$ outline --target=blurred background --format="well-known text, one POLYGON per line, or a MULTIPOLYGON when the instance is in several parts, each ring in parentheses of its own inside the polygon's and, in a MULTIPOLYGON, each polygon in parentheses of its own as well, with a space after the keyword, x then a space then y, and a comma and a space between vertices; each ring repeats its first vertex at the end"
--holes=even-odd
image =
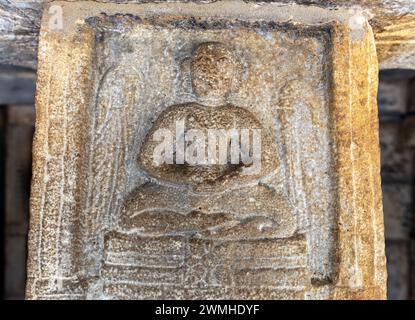
MULTIPOLYGON (((415 71, 403 70, 390 70, 380 73, 380 79, 378 100, 380 123, 380 137, 382 157, 382 181, 388 275, 388 299, 415 299, 415 211, 414 207, 415 191, 414 185, 415 167, 415 71)), ((26 270, 27 240, 31 171, 31 151, 35 120, 34 98, 36 74, 31 70, 11 68, 0 66, 0 251, 0 264, 1 268, 0 293, 2 299, 24 299, 26 270)))

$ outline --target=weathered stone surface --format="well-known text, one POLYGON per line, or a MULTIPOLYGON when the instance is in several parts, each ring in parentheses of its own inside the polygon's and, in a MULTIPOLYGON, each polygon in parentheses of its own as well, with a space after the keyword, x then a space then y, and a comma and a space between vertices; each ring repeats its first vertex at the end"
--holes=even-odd
MULTIPOLYGON (((243 3, 118 5, 62 2, 65 20, 63 30, 50 30, 45 14, 40 44, 37 103, 37 128, 35 141, 27 297, 32 299, 53 298, 145 299, 150 298, 216 299, 221 298, 296 299, 354 299, 385 298, 385 267, 376 94, 377 68, 373 35, 366 19, 360 15, 300 6, 280 7, 274 4, 258 6, 243 3), (252 175, 244 175, 244 170, 254 166, 243 163, 195 166, 175 162, 156 166, 151 160, 155 133, 160 129, 172 129, 184 118, 188 131, 227 128, 257 130, 261 132, 261 168, 252 175)), ((175 159, 179 157, 178 134, 176 138, 175 159)))
MULTIPOLYGON (((288 5, 295 4, 339 10, 348 10, 352 12, 361 12, 365 14, 374 30, 381 69, 406 68, 415 69, 415 2, 411 0, 243 0, 247 2, 251 2, 260 5, 266 2, 273 2, 280 5, 288 5)), ((50 0, 37 0, 33 1, 19 0, 10 0, 0 3, 0 64, 8 64, 36 68, 37 60, 38 37, 42 12, 43 8, 54 2, 50 0)), ((93 0, 94 3, 148 3, 173 2, 216 3, 220 1, 227 2, 231 0, 93 0)), ((78 0, 67 0, 68 2, 78 0)))
MULTIPOLYGON (((415 8, 413 8, 405 14, 398 15, 394 17, 387 15, 381 17, 373 24, 375 35, 378 57, 381 69, 387 69, 402 68, 415 69, 415 8)), ((415 5, 413 1, 411 5, 415 5)))

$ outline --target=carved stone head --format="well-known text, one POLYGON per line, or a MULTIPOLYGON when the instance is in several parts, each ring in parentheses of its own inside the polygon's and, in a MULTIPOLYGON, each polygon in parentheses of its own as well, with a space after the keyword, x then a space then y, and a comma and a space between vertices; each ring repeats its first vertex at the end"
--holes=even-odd
POLYGON ((222 101, 228 96, 231 91, 236 89, 238 85, 241 72, 241 67, 232 51, 224 45, 220 43, 208 42, 198 46, 194 52, 191 61, 191 70, 193 90, 198 96, 204 100, 213 101, 222 101))

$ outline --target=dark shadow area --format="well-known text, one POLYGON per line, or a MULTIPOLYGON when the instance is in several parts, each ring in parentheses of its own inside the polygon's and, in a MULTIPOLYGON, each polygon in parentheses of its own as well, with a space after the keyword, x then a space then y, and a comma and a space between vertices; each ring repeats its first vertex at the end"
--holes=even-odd
MULTIPOLYGON (((1 266, 0 270, 4 270, 5 260, 5 197, 5 183, 4 170, 5 166, 4 162, 5 158, 5 132, 4 127, 6 122, 5 115, 5 106, 0 105, 0 168, 0 266, 1 266)), ((5 296, 4 294, 5 284, 4 286, 5 275, 3 271, 0 275, 0 296, 3 300, 5 296)))
POLYGON ((388 70, 380 73, 380 77, 378 101, 380 125, 380 137, 382 168, 382 181, 386 250, 388 274, 388 299, 415 299, 414 290, 415 286, 414 277, 415 270, 414 261, 415 254, 414 221, 414 205, 415 145, 415 70, 388 70))
POLYGON ((24 298, 26 275, 27 243, 31 171, 31 154, 35 117, 34 101, 35 87, 35 72, 29 69, 0 66, 0 174, 1 238, 1 286, 2 298, 16 300, 24 298))

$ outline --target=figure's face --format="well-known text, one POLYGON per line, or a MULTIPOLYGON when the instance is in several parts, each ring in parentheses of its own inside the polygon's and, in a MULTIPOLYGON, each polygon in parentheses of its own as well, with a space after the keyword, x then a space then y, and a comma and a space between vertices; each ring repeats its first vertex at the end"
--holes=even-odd
POLYGON ((191 65, 192 80, 193 88, 196 94, 203 98, 211 100, 220 100, 225 98, 238 82, 238 77, 240 73, 240 67, 232 53, 221 44, 215 43, 204 43, 197 48, 194 53, 192 58, 191 65))

